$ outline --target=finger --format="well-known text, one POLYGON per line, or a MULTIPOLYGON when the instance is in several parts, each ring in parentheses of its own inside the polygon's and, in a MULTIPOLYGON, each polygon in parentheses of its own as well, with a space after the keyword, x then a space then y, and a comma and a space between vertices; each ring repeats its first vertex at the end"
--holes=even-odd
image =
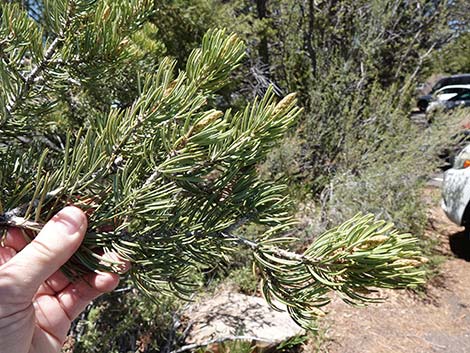
POLYGON ((18 289, 25 290, 27 295, 34 295, 40 285, 59 269, 73 254, 78 248, 84 236, 87 226, 87 222, 85 214, 79 209, 75 207, 70 206, 65 208, 53 217, 44 227, 35 239, 5 265, 11 273, 21 276, 17 283, 18 289))
POLYGON ((36 297, 33 303, 35 310, 36 322, 42 329, 60 342, 64 340, 70 327, 71 321, 79 315, 93 299, 107 291, 111 290, 116 287, 119 280, 118 275, 106 274, 90 274, 78 282, 69 284, 62 292, 55 296, 47 295, 40 295, 36 297))
POLYGON ((4 245, 10 247, 14 249, 18 252, 22 250, 30 241, 26 240, 26 235, 21 229, 17 228, 9 228, 6 236, 4 241, 4 245))
POLYGON ((83 279, 75 283, 72 283, 64 289, 61 293, 57 294, 57 299, 59 300, 60 304, 64 311, 71 320, 75 319, 86 307, 91 301, 106 292, 109 292, 116 288, 119 282, 119 275, 110 273, 100 273, 98 274, 92 274, 88 275, 83 279))
POLYGON ((70 284, 70 281, 61 270, 59 270, 53 274, 50 278, 45 281, 38 290, 36 295, 41 295, 45 294, 50 295, 54 295, 62 290, 70 284))
POLYGON ((4 264, 10 260, 16 255, 16 251, 13 249, 9 247, 4 247, 0 246, 0 266, 4 264))
POLYGON ((40 327, 45 332, 46 332, 59 342, 62 342, 66 335, 70 327, 71 320, 64 311, 56 297, 52 295, 41 295, 34 298, 33 305, 34 308, 36 325, 40 327))
MULTIPOLYGON (((61 339, 60 339, 54 335, 39 326, 35 326, 34 332, 31 343, 31 347, 44 347, 48 347, 48 352, 61 352, 61 349, 65 340, 65 336, 61 339)), ((38 352, 33 348, 29 352, 38 352)))
POLYGON ((56 272, 46 281, 47 285, 56 293, 60 292, 70 284, 70 281, 64 273, 60 270, 56 272))
MULTIPOLYGON (((55 295, 61 291, 71 283, 65 274, 60 270, 55 273, 47 280, 41 285, 37 292, 36 296, 47 295, 55 295)), ((119 274, 123 274, 130 270, 131 266, 130 262, 125 260, 120 256, 113 252, 108 252, 103 255, 103 259, 102 264, 105 264, 107 260, 111 261, 114 266, 114 272, 119 274)))

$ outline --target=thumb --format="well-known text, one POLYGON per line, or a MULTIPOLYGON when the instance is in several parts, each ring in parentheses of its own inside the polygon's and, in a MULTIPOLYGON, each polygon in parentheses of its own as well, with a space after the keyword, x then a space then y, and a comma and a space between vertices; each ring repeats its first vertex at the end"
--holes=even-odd
POLYGON ((63 265, 74 253, 79 247, 84 237, 87 227, 87 219, 85 214, 80 209, 70 206, 65 208, 55 215, 43 228, 34 240, 8 262, 9 271, 16 275, 21 279, 17 285, 27 292, 24 294, 34 295, 41 284, 45 281, 63 265))

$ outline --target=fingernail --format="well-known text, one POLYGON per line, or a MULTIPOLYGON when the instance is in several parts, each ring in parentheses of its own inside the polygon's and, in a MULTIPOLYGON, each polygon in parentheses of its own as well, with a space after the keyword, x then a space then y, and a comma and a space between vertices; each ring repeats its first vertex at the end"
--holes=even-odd
POLYGON ((53 217, 54 224, 61 228, 59 231, 69 235, 72 235, 81 231, 87 228, 87 220, 85 215, 79 208, 72 206, 68 206, 63 209, 53 217))
POLYGON ((117 274, 107 273, 98 273, 95 278, 94 281, 94 287, 101 292, 109 292, 113 290, 118 286, 119 282, 119 277, 117 274))

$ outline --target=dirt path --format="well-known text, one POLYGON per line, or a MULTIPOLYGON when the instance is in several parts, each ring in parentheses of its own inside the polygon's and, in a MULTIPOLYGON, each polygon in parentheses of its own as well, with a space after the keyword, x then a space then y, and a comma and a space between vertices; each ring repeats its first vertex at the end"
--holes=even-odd
MULTIPOLYGON (((323 325, 324 335, 320 348, 313 343, 305 348, 305 352, 352 353, 427 353, 431 352, 448 353, 470 353, 470 244, 462 229, 449 222, 439 206, 432 206, 429 212, 429 225, 426 236, 439 240, 436 251, 447 257, 439 269, 440 274, 427 285, 426 293, 421 296, 404 291, 385 291, 381 293, 389 298, 385 303, 373 305, 365 308, 353 308, 346 305, 339 300, 335 300, 331 303, 327 317, 323 325)), ((431 196, 436 194, 436 190, 430 190, 431 196)))

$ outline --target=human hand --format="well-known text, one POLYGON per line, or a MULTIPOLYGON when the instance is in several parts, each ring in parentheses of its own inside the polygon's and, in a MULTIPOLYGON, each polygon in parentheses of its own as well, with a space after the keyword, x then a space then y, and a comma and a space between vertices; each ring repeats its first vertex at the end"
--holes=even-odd
POLYGON ((60 351, 72 321, 95 298, 105 292, 111 291, 118 285, 119 275, 108 273, 91 274, 72 284, 59 269, 68 260, 79 247, 84 237, 87 227, 86 215, 78 208, 70 206, 63 209, 50 220, 32 242, 28 244, 19 229, 12 228, 8 230, 4 243, 0 246, 0 349, 2 353, 55 353, 60 351))

